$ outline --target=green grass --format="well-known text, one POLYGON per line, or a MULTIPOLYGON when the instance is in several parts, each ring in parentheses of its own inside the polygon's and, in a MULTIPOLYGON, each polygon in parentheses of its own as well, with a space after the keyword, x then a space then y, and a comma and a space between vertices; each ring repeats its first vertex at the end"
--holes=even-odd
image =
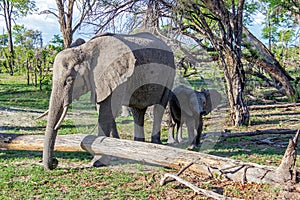
POLYGON ((0 72, 0 105, 3 106, 8 106, 22 108, 27 108, 44 109, 44 110, 48 108, 48 104, 50 95, 50 91, 47 91, 46 89, 41 92, 40 93, 39 88, 32 85, 27 86, 26 79, 24 76, 14 76, 12 77, 6 74, 1 74, 0 72))
MULTIPOLYGON (((113 199, 164 199, 172 197, 187 199, 193 195, 192 191, 176 183, 161 187, 159 184, 159 179, 166 169, 161 168, 154 172, 147 172, 144 168, 144 163, 137 163, 129 166, 134 168, 134 172, 129 172, 123 169, 127 167, 127 164, 122 164, 117 170, 113 167, 93 168, 88 167, 92 157, 89 153, 55 153, 60 163, 57 169, 53 171, 43 171, 41 161, 42 153, 29 151, 0 151, 0 199, 113 199)), ((201 147, 196 150, 219 156, 228 157, 247 162, 277 166, 282 158, 285 149, 263 144, 257 144, 258 137, 239 137, 217 142, 211 141, 204 141, 209 148, 205 149, 201 147)), ((7 75, 0 74, 0 105, 7 107, 16 107, 22 109, 47 109, 50 91, 43 91, 41 94, 36 87, 27 85, 24 77, 18 76, 11 77, 7 75)), ((71 110, 73 114, 69 114, 59 130, 59 134, 89 133, 96 130, 97 115, 90 104, 86 103, 89 99, 88 95, 82 98, 82 101, 77 102, 71 110), (76 116, 77 112, 86 108, 90 111, 90 115, 76 116), (86 124, 81 124, 80 118, 84 120, 86 124)), ((133 117, 118 117, 116 120, 118 130, 122 139, 133 139, 133 117)), ((45 118, 37 121, 34 127, 7 127, 9 133, 43 133, 47 122, 45 118)), ((269 113, 256 113, 252 119, 251 124, 262 124, 267 121, 264 115, 271 115, 270 111, 266 111, 269 113)), ((224 194, 239 196, 240 192, 239 186, 233 185, 224 188, 224 194)), ((146 116, 145 127, 146 141, 150 141, 152 127, 152 123, 148 116, 146 116)), ((168 132, 168 126, 162 126, 162 136, 163 142, 165 145, 168 132)), ((247 131, 247 127, 241 127, 237 131, 247 131)), ((180 145, 180 148, 185 148, 189 145, 180 145)), ((297 162, 297 166, 300 167, 300 157, 297 162)), ((270 119, 270 123, 279 121, 270 119)), ((283 138, 282 141, 288 141, 288 138, 283 138)), ((184 135, 187 135, 185 128, 184 135)), ((274 192, 278 192, 275 188, 274 192)))
MULTIPOLYGON (((67 167, 59 167, 52 171, 44 171, 40 162, 42 156, 40 152, 24 151, 0 151, 0 171, 0 198, 3 199, 129 199, 147 199, 150 197, 156 199, 162 198, 165 194, 165 190, 174 189, 174 185, 170 184, 162 188, 157 180, 154 180, 152 172, 144 172, 143 165, 138 163, 131 167, 136 168, 136 172, 127 172, 122 170, 122 165, 117 171, 110 167, 97 168, 81 167, 80 164, 88 164, 92 156, 86 153, 56 153, 62 163, 67 162, 77 163, 78 166, 73 168, 67 167)), ((179 190, 179 193, 190 193, 191 189, 179 190)), ((159 173, 164 173, 165 169, 161 168, 159 173)), ((123 167, 126 167, 126 163, 123 167)))

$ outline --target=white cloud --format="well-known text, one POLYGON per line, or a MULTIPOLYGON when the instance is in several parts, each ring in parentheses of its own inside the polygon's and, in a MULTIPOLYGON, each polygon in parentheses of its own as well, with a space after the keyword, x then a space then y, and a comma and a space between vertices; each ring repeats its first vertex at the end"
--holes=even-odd
POLYGON ((265 14, 264 16, 261 12, 257 12, 256 16, 254 18, 254 24, 259 25, 261 25, 265 20, 265 14))

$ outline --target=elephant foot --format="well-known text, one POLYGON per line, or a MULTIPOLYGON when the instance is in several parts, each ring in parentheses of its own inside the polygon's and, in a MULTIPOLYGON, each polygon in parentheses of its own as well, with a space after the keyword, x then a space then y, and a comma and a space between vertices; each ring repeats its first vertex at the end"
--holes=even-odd
POLYGON ((170 144, 176 144, 178 142, 173 138, 168 138, 168 139, 167 143, 170 144))
POLYGON ((134 137, 134 141, 136 141, 145 142, 145 138, 142 138, 134 137))
POLYGON ((151 143, 160 144, 162 144, 161 140, 160 139, 160 138, 155 137, 151 137, 151 143))
POLYGON ((196 145, 194 144, 190 145, 187 147, 187 150, 194 150, 196 147, 196 145))
POLYGON ((58 160, 54 157, 52 160, 52 169, 53 169, 57 168, 58 164, 58 160))
POLYGON ((182 138, 178 138, 178 143, 180 143, 181 144, 186 142, 187 140, 182 138))
POLYGON ((101 167, 109 165, 111 158, 111 156, 105 155, 95 155, 92 161, 91 162, 91 166, 94 167, 101 167))

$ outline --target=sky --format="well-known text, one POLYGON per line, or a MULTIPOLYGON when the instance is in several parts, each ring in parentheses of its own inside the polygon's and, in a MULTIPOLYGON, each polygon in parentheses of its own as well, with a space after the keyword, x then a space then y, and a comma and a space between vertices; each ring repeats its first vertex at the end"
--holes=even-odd
MULTIPOLYGON (((46 44, 50 41, 55 34, 60 34, 59 26, 57 20, 54 16, 50 15, 44 15, 46 14, 41 15, 37 14, 40 12, 47 9, 51 9, 56 8, 56 5, 54 0, 39 0, 35 2, 38 9, 38 11, 36 11, 31 15, 29 15, 24 18, 17 19, 16 22, 18 24, 24 24, 27 29, 29 29, 38 30, 42 32, 43 38, 44 39, 43 43, 46 44)), ((1 17, 0 20, 0 27, 1 33, 6 32, 4 26, 5 28, 5 23, 3 17, 1 17)))
MULTIPOLYGON (((40 15, 38 13, 44 10, 45 10, 49 9, 54 11, 57 10, 55 0, 37 0, 36 2, 36 6, 38 10, 34 12, 34 13, 23 18, 18 19, 16 20, 17 24, 24 24, 27 29, 29 29, 38 30, 42 32, 43 38, 43 44, 46 46, 56 33, 57 34, 61 35, 57 18, 52 15, 48 14, 44 14, 40 15)), ((260 38, 261 36, 261 22, 263 21, 264 17, 261 13, 257 13, 257 14, 254 20, 253 26, 249 27, 249 29, 256 37, 260 38)), ((6 32, 4 26, 5 28, 5 23, 3 17, 0 17, 0 29, 1 33, 6 32)), ((74 39, 81 37, 87 40, 86 35, 80 35, 80 33, 77 33, 74 35, 74 39)))

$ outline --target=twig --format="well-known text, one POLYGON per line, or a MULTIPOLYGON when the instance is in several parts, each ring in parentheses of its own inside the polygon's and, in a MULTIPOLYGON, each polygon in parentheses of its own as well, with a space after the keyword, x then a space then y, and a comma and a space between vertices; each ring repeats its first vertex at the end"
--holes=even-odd
POLYGON ((171 178, 176 180, 182 184, 183 184, 192 189, 195 193, 200 194, 202 194, 208 197, 219 200, 230 199, 237 200, 237 198, 232 198, 226 197, 222 195, 212 191, 207 190, 200 188, 185 180, 175 175, 167 173, 164 176, 160 182, 161 185, 164 185, 161 183, 165 183, 165 181, 167 178, 171 178))
POLYGON ((242 184, 245 184, 247 180, 247 171, 250 167, 251 169, 251 166, 245 166, 243 173, 242 182, 242 184))
POLYGON ((181 175, 184 171, 194 164, 194 162, 190 162, 189 164, 184 167, 176 174, 177 176, 181 175))
MULTIPOLYGON (((179 176, 187 169, 192 165, 194 164, 194 162, 190 162, 190 163, 181 169, 176 175, 177 176, 179 176)), ((164 179, 164 182, 161 182, 161 184, 162 186, 168 183, 175 181, 175 179, 168 179, 170 180, 164 179)))

